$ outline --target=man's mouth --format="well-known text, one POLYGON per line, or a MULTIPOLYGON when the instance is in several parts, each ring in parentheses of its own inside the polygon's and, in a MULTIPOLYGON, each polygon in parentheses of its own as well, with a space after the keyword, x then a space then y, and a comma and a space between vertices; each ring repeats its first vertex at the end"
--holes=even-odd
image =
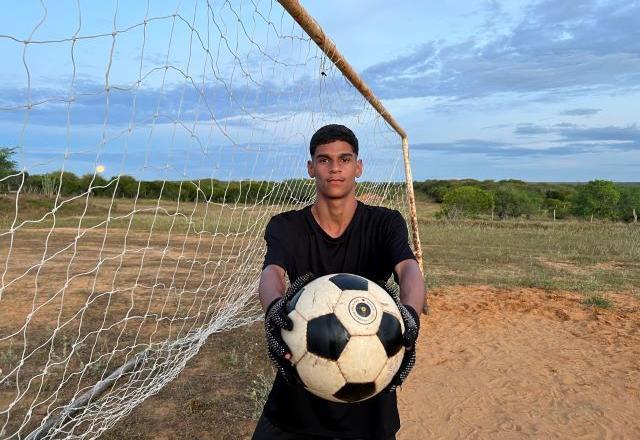
POLYGON ((328 182, 342 182, 345 180, 343 179, 336 178, 332 179, 328 179, 328 182))

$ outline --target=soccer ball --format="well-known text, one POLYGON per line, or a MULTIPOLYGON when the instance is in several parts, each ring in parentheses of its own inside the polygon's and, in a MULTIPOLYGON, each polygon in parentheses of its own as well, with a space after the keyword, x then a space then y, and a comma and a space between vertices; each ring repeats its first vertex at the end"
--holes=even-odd
POLYGON ((282 338, 292 352, 291 360, 305 388, 315 395, 334 402, 353 402, 365 400, 377 394, 388 385, 399 368, 405 351, 402 341, 404 326, 399 310, 390 295, 381 287, 365 278, 350 274, 333 274, 318 278, 304 286, 287 304, 287 312, 293 323, 292 331, 282 330, 282 338))

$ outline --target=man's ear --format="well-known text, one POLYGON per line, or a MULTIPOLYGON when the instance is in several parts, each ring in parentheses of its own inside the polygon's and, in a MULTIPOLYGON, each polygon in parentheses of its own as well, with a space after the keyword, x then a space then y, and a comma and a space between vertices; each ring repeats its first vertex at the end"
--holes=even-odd
POLYGON ((312 160, 308 160, 307 163, 307 168, 308 174, 311 178, 315 178, 315 173, 312 160))
POLYGON ((363 164, 361 159, 358 159, 357 161, 356 178, 357 178, 361 177, 363 170, 363 164))

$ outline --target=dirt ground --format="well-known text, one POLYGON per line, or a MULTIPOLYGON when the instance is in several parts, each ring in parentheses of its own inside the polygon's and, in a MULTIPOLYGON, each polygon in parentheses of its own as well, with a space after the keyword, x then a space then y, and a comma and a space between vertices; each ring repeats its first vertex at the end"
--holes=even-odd
MULTIPOLYGON (((640 438, 640 299, 628 294, 607 295, 616 305, 610 309, 597 309, 582 305, 583 295, 566 292, 549 292, 532 289, 500 289, 484 286, 438 288, 431 293, 431 315, 422 317, 422 329, 418 349, 418 363, 398 397, 402 424, 398 437, 402 440, 472 438, 486 439, 563 438, 567 439, 640 438)), ((238 391, 254 386, 257 368, 265 368, 261 322, 235 331, 230 336, 214 335, 177 379, 119 423, 117 429, 106 434, 104 438, 175 439, 249 439, 255 423, 249 415, 255 408, 255 393, 238 391), (239 341, 245 351, 245 359, 220 358, 229 348, 228 341, 239 341), (238 372, 239 365, 247 369, 238 372)))
POLYGON ((609 294, 615 305, 612 309, 598 309, 582 306, 582 295, 567 293, 550 293, 530 289, 500 290, 489 286, 444 288, 432 293, 430 316, 423 316, 416 368, 399 395, 402 424, 398 439, 465 438, 514 439, 523 438, 640 438, 640 299, 629 295, 609 294))

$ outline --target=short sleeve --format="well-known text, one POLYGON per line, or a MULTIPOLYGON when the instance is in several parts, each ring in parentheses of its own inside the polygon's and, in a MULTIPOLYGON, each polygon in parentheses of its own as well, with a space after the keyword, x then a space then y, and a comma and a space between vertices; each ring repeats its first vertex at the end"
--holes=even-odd
POLYGON ((401 214, 397 211, 393 211, 388 224, 387 237, 387 255, 392 271, 398 263, 407 259, 416 259, 414 254, 409 244, 408 232, 406 223, 401 214))
POLYGON ((287 254, 285 244, 285 229, 282 223, 284 223, 276 216, 271 218, 265 229, 264 238, 266 242, 266 251, 263 269, 272 264, 278 265, 279 266, 286 270, 288 269, 286 256, 287 254))

